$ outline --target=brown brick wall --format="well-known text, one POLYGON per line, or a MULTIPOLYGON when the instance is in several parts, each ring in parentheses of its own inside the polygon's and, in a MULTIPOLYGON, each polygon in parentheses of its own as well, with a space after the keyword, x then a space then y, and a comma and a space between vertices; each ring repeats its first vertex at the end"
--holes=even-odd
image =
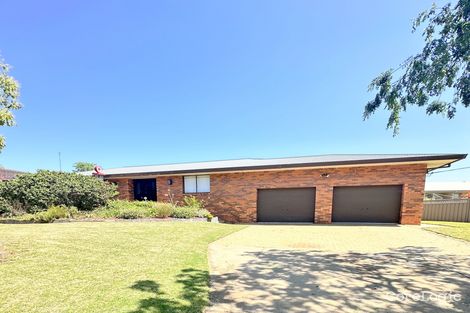
MULTIPOLYGON (((257 189, 270 188, 316 187, 315 223, 331 223, 333 192, 333 186, 387 185, 403 185, 401 224, 420 224, 423 207, 424 187, 426 168, 425 164, 415 164, 413 165, 375 166, 293 170, 250 172, 211 174, 211 192, 206 194, 197 194, 197 196, 205 201, 207 209, 224 221, 231 222, 256 222, 257 189), (321 177, 321 173, 328 173, 330 177, 321 177)), ((174 201, 183 201, 183 181, 182 176, 159 176, 157 180, 157 201, 169 201, 172 194, 174 201), (168 177, 174 181, 170 187, 167 183, 168 177)), ((133 199, 128 189, 129 183, 119 180, 118 184, 123 185, 122 189, 129 199, 133 199)))
MULTIPOLYGON (((183 192, 183 176, 161 176, 157 178, 157 200, 159 201, 170 202, 170 196, 173 200, 176 204, 181 204, 185 195, 183 192), (168 179, 172 179, 173 183, 172 185, 168 185, 168 179)), ((207 205, 211 205, 209 201, 210 201, 212 193, 193 193, 187 195, 193 195, 197 197, 201 200, 207 205)), ((212 174, 211 176, 211 189, 212 187, 212 174)))
POLYGON ((134 199, 133 194, 134 194, 133 187, 133 180, 131 179, 108 179, 106 180, 117 185, 117 191, 119 192, 118 199, 125 200, 132 200, 134 199))

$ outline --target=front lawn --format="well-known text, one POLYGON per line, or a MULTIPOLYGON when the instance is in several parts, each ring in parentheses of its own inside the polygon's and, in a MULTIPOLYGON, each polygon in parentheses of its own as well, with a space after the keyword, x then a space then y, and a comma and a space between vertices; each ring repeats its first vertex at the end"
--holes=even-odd
POLYGON ((201 312, 208 301, 208 271, 207 248, 209 243, 242 228, 244 226, 197 222, 79 222, 71 223, 8 225, 0 225, 0 312, 201 312))
POLYGON ((437 225, 434 227, 424 228, 427 230, 453 237, 465 240, 470 241, 470 223, 466 222, 457 222, 435 221, 422 221, 423 224, 437 225))

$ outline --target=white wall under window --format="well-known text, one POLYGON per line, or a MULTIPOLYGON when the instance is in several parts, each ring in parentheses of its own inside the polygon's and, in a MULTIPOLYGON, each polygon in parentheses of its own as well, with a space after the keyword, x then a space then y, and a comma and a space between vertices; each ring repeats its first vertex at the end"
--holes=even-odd
POLYGON ((184 176, 184 193, 201 193, 210 192, 210 176, 208 175, 198 175, 196 176, 184 176))

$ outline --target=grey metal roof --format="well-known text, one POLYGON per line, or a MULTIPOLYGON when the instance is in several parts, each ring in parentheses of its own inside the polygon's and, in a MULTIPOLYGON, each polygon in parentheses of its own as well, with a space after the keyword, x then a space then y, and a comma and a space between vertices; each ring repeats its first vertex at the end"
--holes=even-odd
POLYGON ((9 180, 14 179, 17 175, 21 174, 25 173, 24 172, 16 170, 1 168, 0 169, 0 181, 9 180))
MULTIPOLYGON (((135 166, 105 169, 103 170, 104 176, 121 176, 150 174, 158 175, 186 173, 233 171, 285 168, 312 167, 357 164, 387 163, 404 162, 413 162, 439 160, 446 160, 446 163, 434 167, 438 167, 465 158, 467 154, 331 154, 325 155, 264 159, 260 158, 254 158, 200 162, 155 165, 143 166, 135 166)), ((90 172, 83 174, 92 174, 90 172)), ((432 169, 432 166, 427 167, 432 169)))

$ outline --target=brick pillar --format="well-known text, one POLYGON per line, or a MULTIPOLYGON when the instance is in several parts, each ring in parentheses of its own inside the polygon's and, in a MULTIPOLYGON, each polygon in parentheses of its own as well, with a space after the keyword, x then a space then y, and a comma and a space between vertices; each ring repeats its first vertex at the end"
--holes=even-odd
POLYGON ((400 220, 400 224, 419 225, 422 217, 424 206, 424 191, 424 179, 423 181, 412 185, 408 184, 403 184, 402 197, 402 204, 400 220))
POLYGON ((332 207, 333 191, 333 187, 328 185, 323 184, 316 186, 315 217, 315 223, 324 224, 330 224, 332 221, 332 207))

